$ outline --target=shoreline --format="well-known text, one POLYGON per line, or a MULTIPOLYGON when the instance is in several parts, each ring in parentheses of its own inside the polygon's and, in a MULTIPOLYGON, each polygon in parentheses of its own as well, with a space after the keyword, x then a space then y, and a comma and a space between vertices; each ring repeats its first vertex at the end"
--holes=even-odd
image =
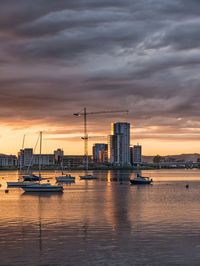
MULTIPOLYGON (((200 167, 200 166, 186 167, 173 167, 167 166, 163 167, 157 166, 150 166, 132 167, 115 167, 111 166, 113 167, 88 167, 88 169, 89 171, 94 170, 102 170, 106 171, 113 170, 126 170, 128 171, 133 170, 137 171, 138 170, 149 170, 174 169, 199 169, 200 167)), ((44 171, 62 171, 60 168, 61 167, 54 166, 56 167, 42 167, 41 170, 44 171)), ((65 168, 63 171, 85 171, 85 168, 83 167, 68 167, 70 168, 65 168)), ((20 171, 17 167, 0 167, 0 171, 20 171)), ((39 170, 38 167, 34 167, 30 170, 34 171, 38 171, 39 170)), ((27 171, 27 168, 23 168, 21 171, 27 171)))

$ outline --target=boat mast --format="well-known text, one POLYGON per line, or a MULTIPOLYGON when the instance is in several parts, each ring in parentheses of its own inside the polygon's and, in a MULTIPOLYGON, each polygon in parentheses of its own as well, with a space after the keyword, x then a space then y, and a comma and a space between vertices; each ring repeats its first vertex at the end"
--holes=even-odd
POLYGON ((41 177, 41 158, 42 144, 42 131, 40 131, 40 149, 39 162, 39 177, 41 177))
POLYGON ((22 160, 23 156, 22 155, 24 151, 25 135, 24 133, 23 139, 21 152, 20 157, 20 173, 22 169, 22 160))
POLYGON ((88 170, 88 140, 87 125, 87 112, 85 107, 84 109, 84 138, 83 136, 84 142, 84 155, 85 159, 86 173, 88 170))

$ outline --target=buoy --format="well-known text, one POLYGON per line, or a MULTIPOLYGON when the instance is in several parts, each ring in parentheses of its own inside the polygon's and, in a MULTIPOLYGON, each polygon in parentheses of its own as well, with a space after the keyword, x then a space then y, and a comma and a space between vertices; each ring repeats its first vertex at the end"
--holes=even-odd
POLYGON ((189 185, 188 184, 184 187, 189 188, 189 185))
POLYGON ((6 189, 5 192, 6 193, 8 193, 10 191, 6 189))

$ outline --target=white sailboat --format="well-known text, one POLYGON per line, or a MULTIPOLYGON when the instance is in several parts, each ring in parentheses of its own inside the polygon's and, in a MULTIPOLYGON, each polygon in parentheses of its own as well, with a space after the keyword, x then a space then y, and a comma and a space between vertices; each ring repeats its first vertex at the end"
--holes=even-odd
MULTIPOLYGON (((20 187, 26 192, 63 192, 63 187, 59 185, 52 185, 49 183, 42 183, 38 182, 40 183, 34 183, 30 185, 22 186, 20 187)), ((42 141, 42 132, 40 132, 40 150, 39 167, 39 177, 41 181, 41 159, 42 141)))
POLYGON ((80 179, 85 180, 91 180, 99 178, 95 175, 88 174, 88 155, 86 158, 86 166, 85 175, 80 176, 80 179))
POLYGON ((130 183, 133 185, 137 185, 150 184, 154 181, 148 177, 144 177, 137 173, 137 175, 134 179, 130 179, 130 183))
POLYGON ((74 177, 69 174, 64 174, 63 160, 63 156, 62 155, 62 160, 61 164, 62 168, 62 175, 57 177, 56 178, 56 182, 59 183, 57 182, 62 183, 60 182, 67 183, 75 183, 75 177, 74 177))
POLYGON ((35 184, 27 186, 22 186, 22 189, 26 192, 63 192, 63 188, 62 186, 52 185, 49 183, 42 183, 44 184, 39 183, 35 183, 35 184))
POLYGON ((14 182, 7 182, 7 187, 17 187, 28 186, 33 185, 36 183, 32 182, 18 181, 14 182))
POLYGON ((88 155, 84 156, 86 157, 86 164, 85 175, 80 176, 80 179, 85 180, 90 180, 97 179, 97 176, 95 175, 88 174, 88 155))
MULTIPOLYGON (((29 182, 34 180, 29 179, 25 179, 23 175, 23 177, 24 181, 20 181, 20 178, 18 178, 18 181, 7 182, 7 187, 20 187, 25 186, 32 185, 35 183, 33 182, 29 182)), ((23 137, 22 147, 22 151, 24 149, 25 135, 23 137)), ((22 169, 22 163, 20 158, 20 174, 22 169)), ((30 177, 29 175, 28 177, 30 177)), ((36 181, 38 181, 37 179, 36 181)))
POLYGON ((80 179, 85 180, 90 180, 97 179, 97 176, 95 175, 91 175, 86 173, 85 175, 81 176, 80 175, 80 179))
POLYGON ((75 177, 71 176, 70 174, 65 174, 67 175, 64 175, 56 177, 56 181, 59 182, 74 183, 75 183, 75 177))

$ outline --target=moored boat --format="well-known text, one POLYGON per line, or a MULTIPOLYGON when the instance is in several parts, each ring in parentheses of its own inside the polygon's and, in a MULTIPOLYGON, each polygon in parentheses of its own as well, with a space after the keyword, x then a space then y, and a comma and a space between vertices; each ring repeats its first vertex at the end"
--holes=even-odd
POLYGON ((22 186, 21 188, 26 192, 63 192, 63 188, 62 186, 52 185, 48 183, 40 184, 41 183, 37 183, 32 185, 26 186, 22 186))
POLYGON ((68 175, 64 175, 62 176, 56 177, 56 181, 59 182, 74 183, 75 183, 75 177, 74 177, 69 174, 68 175))
POLYGON ((7 182, 7 187, 17 187, 28 186, 33 185, 38 183, 31 182, 17 181, 15 182, 7 182))
POLYGON ((39 183, 33 183, 32 185, 24 186, 22 184, 21 188, 26 192, 63 192, 63 188, 62 186, 52 185, 49 183, 40 183, 41 177, 41 156, 42 138, 42 132, 40 132, 40 149, 39 166, 39 176, 32 175, 30 176, 34 176, 35 179, 39 178, 39 183))
POLYGON ((23 176, 24 181, 41 181, 42 180, 41 176, 37 176, 37 175, 32 174, 30 175, 23 176))
POLYGON ((87 174, 83 176, 80 176, 80 179, 84 180, 88 180, 97 179, 97 176, 95 175, 91 175, 87 174))
POLYGON ((136 175, 138 176, 133 179, 130 179, 130 183, 134 185, 137 185, 142 184, 140 185, 145 184, 150 184, 154 181, 148 177, 144 177, 138 174, 136 175))

